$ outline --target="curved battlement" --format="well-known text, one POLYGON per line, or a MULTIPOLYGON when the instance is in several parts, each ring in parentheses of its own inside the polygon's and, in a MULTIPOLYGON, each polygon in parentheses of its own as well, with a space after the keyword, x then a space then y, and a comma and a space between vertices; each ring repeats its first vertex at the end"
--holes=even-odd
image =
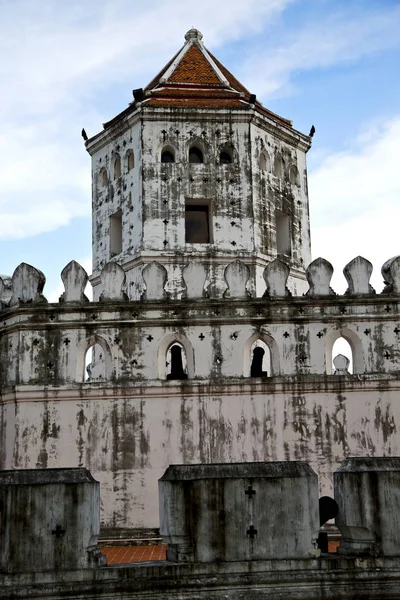
POLYGON ((89 302, 83 293, 88 277, 84 269, 73 261, 63 269, 62 276, 65 289, 58 304, 48 304, 43 294, 44 275, 25 263, 15 270, 11 284, 11 300, 3 302, 2 323, 0 329, 2 356, 1 380, 3 389, 18 384, 58 385, 98 381, 111 383, 142 382, 166 379, 165 361, 167 352, 174 340, 182 346, 184 360, 188 360, 185 343, 193 349, 194 357, 189 379, 248 378, 252 347, 248 349, 249 357, 242 358, 249 339, 265 339, 269 355, 264 376, 332 375, 332 347, 337 338, 343 337, 351 346, 354 376, 397 373, 400 369, 398 294, 400 257, 385 263, 386 289, 377 295, 368 282, 373 268, 364 258, 357 257, 343 269, 349 285, 345 295, 337 296, 330 286, 333 268, 325 259, 316 259, 306 270, 310 289, 301 297, 290 296, 286 286, 289 268, 277 258, 263 271, 267 290, 262 298, 251 298, 248 289, 249 268, 238 259, 225 267, 226 290, 220 298, 207 297, 207 271, 201 263, 188 263, 183 275, 183 300, 173 300, 166 290, 169 284, 166 269, 154 261, 143 268, 142 301, 129 301, 124 288, 125 278, 123 269, 112 261, 102 269, 102 295, 99 302, 89 302), (85 357, 88 349, 97 344, 102 348, 102 360, 97 358, 96 375, 85 376, 85 357), (165 357, 159 357, 159 348, 165 347, 165 357))
MULTIPOLYGON (((150 262, 141 268, 138 286, 141 291, 140 300, 156 301, 169 299, 174 300, 207 298, 213 299, 228 298, 255 298, 254 293, 255 286, 251 279, 255 276, 245 262, 238 259, 222 266, 225 289, 221 295, 210 295, 208 265, 198 260, 189 260, 180 273, 170 279, 166 268, 157 261, 150 262)), ((46 278, 40 271, 28 264, 23 263, 16 268, 12 278, 0 274, 0 306, 3 310, 18 305, 44 303, 48 302, 42 294, 46 278)), ((374 295, 375 291, 370 284, 372 265, 367 259, 358 256, 347 264, 343 270, 348 286, 344 296, 365 296, 374 295)), ((62 271, 61 276, 65 290, 60 299, 60 303, 85 303, 89 300, 83 294, 89 278, 84 268, 75 261, 71 261, 62 271)), ((100 301, 128 301, 129 297, 123 268, 114 261, 110 261, 103 268, 100 275, 102 291, 100 301)), ((321 297, 337 295, 330 286, 333 273, 333 266, 323 258, 317 258, 306 268, 306 276, 309 286, 304 295, 310 297, 321 297)), ((265 283, 264 297, 277 298, 291 295, 287 287, 290 269, 279 256, 264 268, 263 275, 265 283)), ((400 294, 400 256, 396 256, 385 262, 381 270, 385 286, 381 294, 400 294)))

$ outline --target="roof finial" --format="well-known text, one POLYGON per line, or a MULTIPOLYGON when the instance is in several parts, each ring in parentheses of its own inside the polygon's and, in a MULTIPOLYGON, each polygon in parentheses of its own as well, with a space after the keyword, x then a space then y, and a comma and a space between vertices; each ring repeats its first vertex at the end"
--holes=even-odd
POLYGON ((192 39, 196 39, 201 40, 203 37, 202 33, 198 30, 196 28, 192 27, 185 35, 185 39, 188 41, 192 39))

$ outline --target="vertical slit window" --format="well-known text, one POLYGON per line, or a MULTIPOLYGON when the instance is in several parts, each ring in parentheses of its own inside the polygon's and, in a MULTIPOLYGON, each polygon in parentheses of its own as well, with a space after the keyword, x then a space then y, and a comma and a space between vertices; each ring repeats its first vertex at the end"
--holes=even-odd
POLYGON ((122 252, 122 211, 120 210, 114 214, 110 216, 110 257, 116 256, 122 252))

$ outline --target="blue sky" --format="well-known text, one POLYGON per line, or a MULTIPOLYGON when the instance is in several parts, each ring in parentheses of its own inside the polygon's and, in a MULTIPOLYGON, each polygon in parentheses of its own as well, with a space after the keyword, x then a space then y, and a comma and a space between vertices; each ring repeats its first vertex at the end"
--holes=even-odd
POLYGON ((0 75, 2 83, 0 98, 1 131, 0 140, 0 273, 10 274, 21 261, 29 262, 46 273, 45 296, 54 301, 62 291, 59 272, 73 258, 90 270, 91 240, 90 201, 90 161, 79 133, 84 126, 90 137, 101 130, 101 125, 129 105, 132 89, 144 87, 182 45, 185 32, 193 25, 202 31, 204 43, 268 108, 294 121, 294 127, 307 134, 312 123, 317 129, 308 158, 313 257, 324 256, 335 266, 333 286, 339 292, 345 289, 342 269, 355 255, 362 254, 374 264, 373 283, 379 292, 383 288, 379 269, 385 260, 400 253, 400 66, 400 2, 389 0, 206 0, 198 3, 181 0, 68 0, 0 0, 0 75))

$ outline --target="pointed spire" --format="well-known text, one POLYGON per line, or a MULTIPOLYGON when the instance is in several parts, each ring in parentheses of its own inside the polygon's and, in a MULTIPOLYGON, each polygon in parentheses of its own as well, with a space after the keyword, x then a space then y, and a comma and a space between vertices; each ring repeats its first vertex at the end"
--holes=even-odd
POLYGON ((185 40, 187 40, 188 41, 193 39, 202 40, 203 36, 203 35, 200 31, 193 27, 185 34, 185 40))
MULTIPOLYGON (((293 126, 290 121, 279 116, 264 108, 260 102, 218 60, 203 44, 203 34, 193 26, 185 35, 185 44, 152 81, 145 88, 140 103, 141 107, 228 109, 254 110, 288 127, 293 126)), ((128 114, 137 108, 139 103, 135 101, 129 107, 112 120, 104 124, 105 129, 113 125, 128 114)))

